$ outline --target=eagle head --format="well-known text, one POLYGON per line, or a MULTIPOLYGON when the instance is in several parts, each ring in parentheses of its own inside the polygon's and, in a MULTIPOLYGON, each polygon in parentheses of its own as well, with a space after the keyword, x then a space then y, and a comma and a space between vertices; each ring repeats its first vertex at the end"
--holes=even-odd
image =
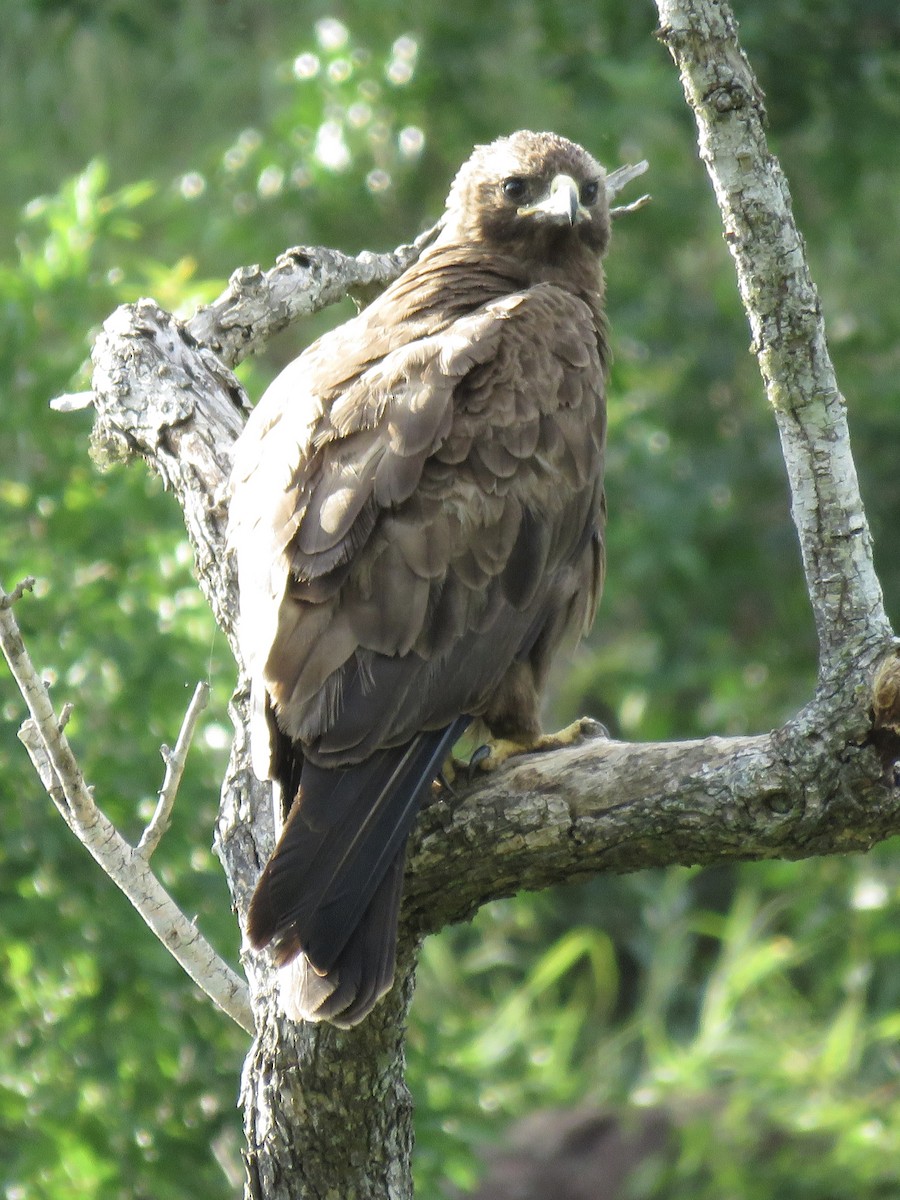
POLYGON ((448 199, 442 236, 483 245, 529 258, 555 259, 576 250, 602 256, 609 242, 610 220, 604 170, 590 154, 580 146, 556 134, 522 130, 477 148, 456 174, 448 199))

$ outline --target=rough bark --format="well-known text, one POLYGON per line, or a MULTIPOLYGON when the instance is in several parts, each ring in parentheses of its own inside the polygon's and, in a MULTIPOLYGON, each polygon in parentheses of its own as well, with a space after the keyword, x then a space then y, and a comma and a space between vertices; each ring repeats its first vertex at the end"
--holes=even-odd
MULTIPOLYGON (((602 740, 520 762, 452 800, 439 799, 425 811, 411 847, 398 986, 371 1018, 354 1032, 291 1024, 278 1017, 273 973, 265 955, 244 954, 258 1034, 246 1063, 242 1090, 247 1136, 248 1198, 327 1197, 403 1200, 410 1196, 411 1106, 403 1078, 403 1031, 413 985, 416 939, 497 896, 601 871, 740 858, 793 857, 858 849, 900 829, 900 797, 895 776, 899 740, 889 720, 872 727, 872 681, 877 668, 896 653, 871 560, 871 547, 852 463, 843 405, 828 358, 818 306, 780 170, 764 144, 761 95, 735 39, 733 17, 717 0, 658 0, 663 38, 677 60, 701 132, 701 150, 716 189, 764 377, 782 437, 803 557, 821 645, 820 687, 808 706, 783 728, 768 735, 659 745, 630 745, 602 740)), ((299 311, 311 311, 347 292, 389 281, 416 251, 408 246, 392 256, 345 256, 309 249, 289 252, 272 273, 239 272, 221 300, 183 326, 147 300, 113 314, 96 346, 94 383, 98 441, 118 452, 142 455, 171 487, 184 511, 201 585, 234 648, 235 579, 223 542, 230 447, 242 423, 246 401, 227 367, 299 311)), ((236 736, 223 794, 216 841, 242 922, 256 876, 272 845, 271 801, 248 767, 243 681, 232 705, 236 736)))

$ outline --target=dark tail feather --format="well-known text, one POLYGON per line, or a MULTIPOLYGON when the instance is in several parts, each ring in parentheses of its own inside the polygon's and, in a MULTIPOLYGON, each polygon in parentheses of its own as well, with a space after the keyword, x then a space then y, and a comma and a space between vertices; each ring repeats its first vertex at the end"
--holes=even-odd
POLYGON ((325 977, 317 973, 306 956, 301 954, 282 968, 280 986, 282 1005, 286 1015, 295 1020, 326 1020, 341 1028, 349 1028, 361 1021, 392 985, 396 958, 396 935, 404 873, 405 847, 398 853, 342 953, 336 968, 325 977))
POLYGON ((422 733, 404 746, 383 750, 361 764, 326 770, 307 761, 303 764, 300 791, 279 842, 258 883, 249 909, 248 934, 256 948, 274 943, 277 960, 284 965, 302 954, 306 960, 291 969, 296 1012, 308 1019, 328 1019, 345 1026, 358 1022, 389 987, 393 974, 405 844, 423 794, 469 720, 463 716, 443 730, 422 733))

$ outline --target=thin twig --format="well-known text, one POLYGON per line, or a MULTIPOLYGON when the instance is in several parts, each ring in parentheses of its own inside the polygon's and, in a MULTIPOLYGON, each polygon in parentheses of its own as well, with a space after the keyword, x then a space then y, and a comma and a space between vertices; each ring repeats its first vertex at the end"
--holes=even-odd
POLYGON ((50 400, 49 405, 52 410, 65 413, 80 411, 93 406, 95 393, 91 390, 74 393, 63 394, 50 400))
POLYGON ((610 219, 616 219, 635 212, 641 209, 651 202, 652 197, 648 194, 644 194, 636 200, 626 205, 616 206, 610 209, 610 219))
POLYGON ((183 774, 190 746, 200 714, 207 706, 209 695, 209 685, 202 681, 197 684, 191 701, 186 712, 174 751, 162 746, 162 755, 167 767, 155 811, 136 848, 136 853, 149 860, 169 826, 176 796, 183 774))
POLYGON ((178 907, 150 869, 146 859, 125 841, 93 799, 52 705, 47 688, 37 674, 11 610, 13 593, 6 594, 0 587, 0 645, 32 718, 24 723, 19 735, 50 797, 80 841, 133 904, 152 931, 211 1000, 247 1032, 253 1033, 255 1028, 246 985, 220 957, 178 907))
POLYGON ((607 174, 605 182, 607 196, 610 201, 622 191, 635 179, 646 173, 649 168, 648 160, 642 160, 636 164, 627 164, 614 169, 607 174))
MULTIPOLYGON (((636 164, 627 164, 615 169, 606 175, 606 187, 607 197, 610 201, 628 186, 632 181, 645 173, 649 167, 647 160, 642 160, 636 164)), ((614 220, 637 211, 650 203, 652 197, 648 194, 644 194, 630 204, 610 207, 610 218, 614 220)))
POLYGON ((28 576, 17 584, 10 593, 6 593, 0 586, 0 609, 7 609, 17 602, 22 599, 23 595, 33 589, 36 581, 34 577, 28 576))

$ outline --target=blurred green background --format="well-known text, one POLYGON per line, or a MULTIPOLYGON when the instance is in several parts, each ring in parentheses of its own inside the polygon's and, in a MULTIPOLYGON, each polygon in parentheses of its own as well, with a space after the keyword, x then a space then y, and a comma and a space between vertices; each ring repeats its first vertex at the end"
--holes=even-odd
MULTIPOLYGON (((84 363, 98 325, 117 304, 147 294, 182 313, 215 294, 231 270, 302 242, 387 250, 436 219, 453 172, 474 144, 519 127, 552 128, 583 142, 609 166, 648 157, 653 205, 617 225, 607 270, 615 362, 610 388, 609 579, 595 633, 560 675, 548 724, 589 711, 632 740, 760 731, 775 726, 812 694, 815 638, 790 519, 784 472, 712 197, 673 67, 653 36, 655 8, 628 0, 512 0, 328 5, 297 0, 4 0, 0 61, 0 574, 6 587, 32 573, 39 585, 16 613, 58 702, 76 703, 69 733, 99 800, 127 836, 138 837, 162 778, 159 744, 173 742, 195 681, 209 678, 214 691, 157 864, 165 883, 231 962, 239 944, 220 870, 209 849, 230 731, 226 711, 234 667, 196 587, 176 505, 139 465, 99 472, 87 454, 91 414, 54 415, 47 400, 87 384, 84 363)), ((514 1118, 541 1106, 579 1104, 666 1109, 676 1130, 668 1153, 644 1164, 627 1186, 630 1198, 869 1200, 900 1196, 900 880, 895 843, 859 857, 640 873, 500 903, 426 944, 409 1040, 420 1194, 432 1198, 476 1184, 479 1154, 514 1118)), ((235 1096, 246 1039, 203 1000, 57 818, 14 735, 24 708, 5 671, 0 676, 0 1193, 8 1200, 233 1197, 241 1143, 235 1096)), ((787 173, 826 315, 890 613, 900 613, 900 152, 900 13, 894 0, 737 0, 744 42, 768 98, 771 141, 787 173)), ((286 334, 241 373, 252 395, 340 309, 286 334)))

